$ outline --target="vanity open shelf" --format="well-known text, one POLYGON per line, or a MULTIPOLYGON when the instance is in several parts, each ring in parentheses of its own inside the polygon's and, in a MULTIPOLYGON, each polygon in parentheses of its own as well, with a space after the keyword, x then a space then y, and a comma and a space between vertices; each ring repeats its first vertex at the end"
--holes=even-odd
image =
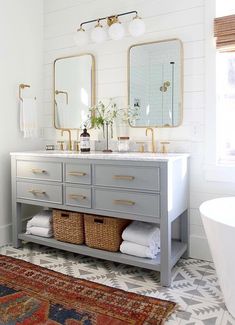
POLYGON ((187 257, 188 245, 188 160, 189 156, 185 154, 156 155, 150 154, 104 154, 100 153, 84 154, 68 154, 37 152, 11 153, 12 165, 12 191, 13 213, 13 247, 20 247, 23 241, 31 242, 76 253, 159 271, 162 285, 167 286, 171 284, 171 269, 183 255, 187 257), (67 243, 50 238, 23 234, 21 210, 23 204, 33 205, 70 211, 114 217, 132 220, 137 220, 159 224, 161 233, 161 251, 155 259, 140 258, 120 253, 114 253, 85 246, 67 243), (179 239, 172 239, 172 222, 179 217, 180 223, 179 239))

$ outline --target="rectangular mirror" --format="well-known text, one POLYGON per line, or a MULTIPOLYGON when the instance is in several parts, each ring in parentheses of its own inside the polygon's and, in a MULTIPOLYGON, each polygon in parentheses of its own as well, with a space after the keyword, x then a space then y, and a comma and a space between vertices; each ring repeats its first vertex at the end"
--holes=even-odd
POLYGON ((89 109, 95 104, 95 62, 93 54, 82 54, 80 55, 67 57, 56 59, 54 62, 54 126, 58 129, 81 129, 86 121, 89 113, 89 109))
POLYGON ((132 110, 134 108, 138 110, 138 118, 131 122, 132 127, 178 127, 182 122, 183 92, 183 53, 182 42, 177 39, 133 45, 129 50, 128 70, 129 76, 128 88, 129 106, 132 110))

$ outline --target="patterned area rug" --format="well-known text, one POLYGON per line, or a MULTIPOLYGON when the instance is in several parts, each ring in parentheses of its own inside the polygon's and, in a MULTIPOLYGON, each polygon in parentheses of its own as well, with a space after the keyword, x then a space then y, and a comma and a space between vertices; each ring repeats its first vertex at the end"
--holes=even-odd
POLYGON ((146 324, 144 325, 164 324, 165 319, 175 310, 176 306, 174 302, 166 301, 127 292, 88 281, 75 278, 40 267, 24 261, 1 255, 0 256, 0 325, 30 325, 37 324, 56 325, 60 324, 69 325, 125 325, 130 324, 137 325, 146 324))

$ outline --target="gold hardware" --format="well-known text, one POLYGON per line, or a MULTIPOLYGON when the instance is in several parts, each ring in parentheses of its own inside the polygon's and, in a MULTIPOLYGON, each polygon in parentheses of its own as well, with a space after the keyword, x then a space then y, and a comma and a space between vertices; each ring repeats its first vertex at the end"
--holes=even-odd
POLYGON ((66 103, 68 106, 68 98, 69 100, 68 92, 67 91, 63 91, 55 90, 55 93, 56 95, 61 94, 65 94, 66 98, 66 103))
POLYGON ((120 180, 133 180, 136 178, 133 176, 119 175, 115 175, 114 174, 113 179, 120 180))
POLYGON ((136 142, 136 144, 139 144, 139 150, 138 151, 142 153, 144 153, 145 145, 144 147, 144 142, 136 142))
POLYGON ((68 150, 72 151, 72 143, 71 134, 71 130, 69 129, 63 129, 61 132, 62 137, 65 131, 68 132, 68 136, 69 138, 68 143, 69 147, 68 150))
POLYGON ((57 142, 59 145, 59 150, 63 151, 64 149, 64 141, 57 141, 57 142))
POLYGON ((86 198, 86 196, 73 194, 70 194, 69 197, 70 199, 74 199, 74 200, 78 199, 85 200, 86 198))
POLYGON ((135 202, 134 201, 126 200, 113 200, 113 203, 118 205, 122 205, 133 206, 135 205, 135 202))
POLYGON ((20 84, 19 87, 19 98, 22 102, 23 101, 22 94, 22 90, 25 88, 30 88, 30 85, 24 84, 20 84))
POLYGON ((162 143, 161 141, 162 147, 161 153, 166 154, 167 152, 167 145, 171 144, 170 143, 170 142, 163 141, 162 143))
POLYGON ((111 17, 107 17, 107 24, 109 27, 115 23, 119 22, 118 17, 116 16, 109 16, 111 17))
POLYGON ((67 175, 74 176, 84 176, 88 175, 84 172, 80 172, 72 171, 67 173, 69 174, 67 175))
POLYGON ((162 92, 166 92, 171 84, 170 81, 166 81, 162 84, 164 85, 160 87, 160 91, 162 92))
POLYGON ((148 131, 150 131, 152 136, 152 153, 155 153, 156 151, 155 140, 154 136, 154 132, 153 128, 146 128, 146 137, 148 135, 148 131))
POLYGON ((46 172, 46 170, 38 169, 34 169, 33 167, 32 171, 33 173, 38 174, 45 174, 46 172))
POLYGON ((74 150, 78 152, 79 152, 80 147, 79 149, 79 143, 81 142, 77 141, 74 141, 74 150))
POLYGON ((44 195, 47 193, 44 191, 37 190, 31 189, 33 190, 29 190, 28 192, 33 194, 34 195, 44 195))

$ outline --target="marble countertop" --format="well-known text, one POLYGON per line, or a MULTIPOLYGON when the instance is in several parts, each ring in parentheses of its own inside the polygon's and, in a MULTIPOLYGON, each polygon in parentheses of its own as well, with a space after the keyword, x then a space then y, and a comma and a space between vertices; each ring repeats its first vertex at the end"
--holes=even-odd
POLYGON ((88 153, 80 153, 73 151, 62 151, 56 150, 50 151, 41 150, 37 151, 15 152, 11 152, 11 156, 18 156, 41 157, 61 158, 80 159, 86 159, 109 160, 119 160, 142 161, 170 161, 189 157, 189 153, 169 153, 165 154, 159 153, 140 153, 136 152, 120 153, 119 152, 105 153, 97 151, 88 153))

